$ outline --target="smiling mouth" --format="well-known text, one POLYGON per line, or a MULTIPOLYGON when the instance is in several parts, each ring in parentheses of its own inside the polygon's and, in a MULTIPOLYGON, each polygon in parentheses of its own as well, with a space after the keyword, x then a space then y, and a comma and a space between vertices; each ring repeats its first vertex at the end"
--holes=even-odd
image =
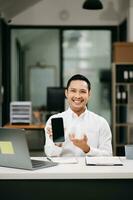
POLYGON ((77 100, 73 100, 73 101, 75 105, 79 105, 83 102, 80 100, 81 101, 77 100))

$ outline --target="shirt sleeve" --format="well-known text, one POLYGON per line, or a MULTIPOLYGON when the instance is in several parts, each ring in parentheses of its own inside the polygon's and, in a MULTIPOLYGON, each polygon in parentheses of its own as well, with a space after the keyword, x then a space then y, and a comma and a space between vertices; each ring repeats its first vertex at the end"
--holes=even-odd
POLYGON ((103 119, 100 125, 99 134, 99 143, 97 148, 95 148, 92 146, 90 146, 90 151, 85 155, 92 156, 112 156, 112 136, 110 128, 106 120, 103 119))

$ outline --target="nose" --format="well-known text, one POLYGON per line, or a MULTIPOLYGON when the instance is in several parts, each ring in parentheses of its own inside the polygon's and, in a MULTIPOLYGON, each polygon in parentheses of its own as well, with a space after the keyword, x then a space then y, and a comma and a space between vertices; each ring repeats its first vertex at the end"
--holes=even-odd
POLYGON ((80 98, 81 97, 80 92, 76 92, 75 95, 76 98, 80 98))

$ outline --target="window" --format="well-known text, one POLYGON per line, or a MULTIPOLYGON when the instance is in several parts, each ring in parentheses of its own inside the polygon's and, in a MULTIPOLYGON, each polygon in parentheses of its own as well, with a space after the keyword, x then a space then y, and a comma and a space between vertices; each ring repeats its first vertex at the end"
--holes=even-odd
POLYGON ((63 74, 64 86, 66 86, 67 81, 73 74, 80 73, 86 76, 90 80, 92 87, 92 92, 91 99, 88 105, 89 109, 101 115, 106 118, 109 123, 111 123, 111 111, 110 104, 111 106, 110 96, 111 78, 105 79, 101 79, 101 76, 103 76, 103 71, 105 77, 107 71, 107 77, 110 77, 111 73, 111 30, 65 30, 63 33, 63 60, 64 72, 63 74))

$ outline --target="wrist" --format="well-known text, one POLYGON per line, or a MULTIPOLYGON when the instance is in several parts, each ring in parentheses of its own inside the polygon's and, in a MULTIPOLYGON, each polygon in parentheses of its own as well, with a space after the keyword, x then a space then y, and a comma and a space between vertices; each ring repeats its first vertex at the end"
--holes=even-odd
POLYGON ((90 146, 87 145, 85 149, 84 148, 84 153, 88 153, 90 150, 90 146))

